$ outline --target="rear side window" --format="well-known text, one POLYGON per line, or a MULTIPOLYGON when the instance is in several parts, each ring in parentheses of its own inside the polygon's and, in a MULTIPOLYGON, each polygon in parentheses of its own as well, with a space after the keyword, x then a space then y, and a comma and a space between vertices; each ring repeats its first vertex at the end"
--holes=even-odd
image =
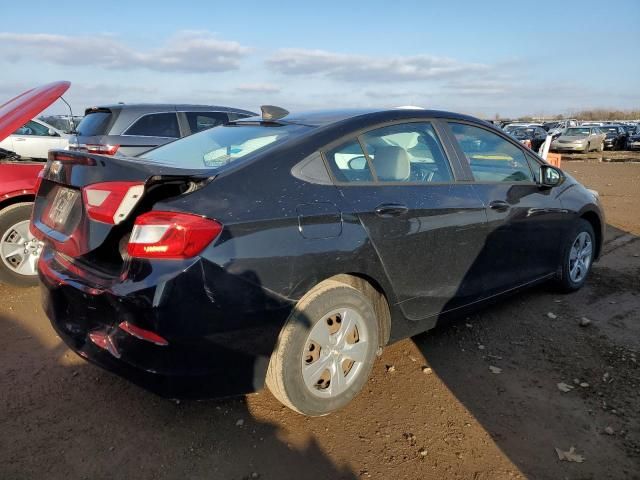
POLYGON ((228 115, 229 121, 233 121, 251 116, 243 113, 233 112, 228 112, 228 115))
POLYGON ((228 122, 228 117, 226 113, 220 112, 186 112, 186 115, 191 133, 194 133, 211 128, 228 122))
POLYGON ((449 122, 451 128, 468 161, 475 180, 482 182, 533 182, 533 177, 523 151, 519 148, 496 134, 485 129, 461 123, 449 122))
POLYGON ((370 131, 362 135, 360 139, 372 164, 379 182, 411 182, 426 183, 447 182, 452 181, 452 175, 446 157, 431 123, 413 122, 394 125, 370 131))
POLYGON ((373 182, 373 176, 370 167, 359 142, 354 139, 340 145, 324 153, 326 158, 338 182, 373 182))
POLYGON ((432 125, 427 122, 409 122, 372 130, 325 153, 327 161, 338 182, 374 182, 438 183, 452 181, 453 177, 442 147, 432 125))
POLYGON ((85 136, 91 136, 106 135, 108 126, 110 124, 113 113, 108 110, 99 110, 97 111, 89 111, 81 121, 76 129, 78 135, 85 136))
POLYGON ((153 113, 141 117, 124 133, 128 135, 156 137, 179 138, 180 134, 176 113, 153 113))

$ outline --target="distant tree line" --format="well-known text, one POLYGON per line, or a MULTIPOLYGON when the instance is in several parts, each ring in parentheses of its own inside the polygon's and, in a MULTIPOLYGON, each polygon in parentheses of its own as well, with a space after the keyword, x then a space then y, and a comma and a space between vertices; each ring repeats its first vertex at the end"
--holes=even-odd
MULTIPOLYGON (((561 114, 543 117, 547 120, 553 120, 574 119, 586 121, 605 120, 636 120, 640 119, 640 110, 636 109, 632 110, 619 110, 597 109, 592 109, 573 112, 565 115, 561 114)), ((533 121, 540 120, 541 117, 529 116, 518 117, 518 120, 525 121, 533 121)), ((494 117, 498 119, 499 115, 494 117)))

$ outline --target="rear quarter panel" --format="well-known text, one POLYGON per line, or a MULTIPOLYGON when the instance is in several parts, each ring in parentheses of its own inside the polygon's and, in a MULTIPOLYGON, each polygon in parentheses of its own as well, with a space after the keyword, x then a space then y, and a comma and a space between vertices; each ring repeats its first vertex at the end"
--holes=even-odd
POLYGON ((0 202, 15 197, 25 195, 35 195, 35 189, 38 174, 44 167, 45 163, 41 162, 0 162, 0 202))

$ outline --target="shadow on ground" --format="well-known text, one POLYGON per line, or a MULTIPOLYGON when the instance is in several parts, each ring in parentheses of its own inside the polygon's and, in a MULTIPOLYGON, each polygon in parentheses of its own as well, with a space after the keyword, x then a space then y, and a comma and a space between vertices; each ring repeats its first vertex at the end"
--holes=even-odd
POLYGON ((640 238, 609 226, 605 257, 595 266, 587 285, 579 292, 567 295, 556 294, 549 285, 542 285, 462 318, 444 323, 432 331, 412 338, 428 364, 451 392, 478 421, 513 464, 529 478, 640 478, 640 376, 636 356, 640 350, 640 262, 640 238), (568 450, 572 447, 586 459, 583 463, 560 462, 554 448, 568 450), (571 391, 563 394, 556 385, 561 382, 569 383, 571 391), (579 326, 583 318, 590 320, 588 326, 579 326))
POLYGON ((239 479, 266 478, 353 479, 354 475, 347 469, 334 465, 312 437, 304 446, 286 444, 276 424, 258 420, 249 412, 245 398, 203 402, 173 402, 162 399, 80 360, 59 341, 55 346, 45 345, 38 339, 43 331, 50 336, 50 326, 26 330, 16 318, 0 315, 0 334, 6 347, 0 353, 0 363, 3 373, 0 379, 0 477, 9 479, 34 478, 134 478, 141 473, 143 478, 239 479))

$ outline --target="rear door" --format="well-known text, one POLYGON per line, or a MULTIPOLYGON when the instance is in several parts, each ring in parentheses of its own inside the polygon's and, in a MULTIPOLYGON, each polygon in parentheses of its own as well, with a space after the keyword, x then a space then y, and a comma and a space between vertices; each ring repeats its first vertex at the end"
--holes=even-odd
POLYGON ((463 164, 474 180, 473 188, 486 206, 489 234, 476 268, 484 273, 489 296, 554 272, 558 264, 558 253, 567 214, 562 208, 555 189, 541 188, 536 182, 539 166, 516 142, 484 126, 451 120, 448 124, 457 143, 456 147, 460 157, 466 160, 463 164))
POLYGON ((195 133, 227 123, 229 121, 229 117, 226 112, 206 111, 193 111, 189 112, 179 112, 178 115, 186 126, 186 135, 195 133))
POLYGON ((404 314, 411 319, 416 320, 446 311, 476 299, 482 295, 483 287, 481 279, 468 273, 484 243, 486 235, 486 217, 483 206, 470 185, 456 182, 456 166, 451 164, 434 122, 421 121, 396 124, 365 132, 358 137, 346 140, 323 153, 340 191, 364 226, 382 262, 404 314))

